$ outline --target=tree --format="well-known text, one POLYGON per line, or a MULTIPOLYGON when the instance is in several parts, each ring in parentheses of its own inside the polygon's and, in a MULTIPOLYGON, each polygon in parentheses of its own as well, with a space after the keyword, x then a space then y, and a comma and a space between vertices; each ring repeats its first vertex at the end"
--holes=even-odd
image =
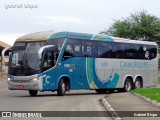
POLYGON ((109 29, 102 32, 103 33, 112 36, 126 38, 128 39, 139 40, 153 41, 160 42, 160 19, 154 16, 149 14, 144 10, 143 11, 132 13, 131 13, 129 17, 125 18, 123 18, 120 20, 114 20, 114 22, 109 29))

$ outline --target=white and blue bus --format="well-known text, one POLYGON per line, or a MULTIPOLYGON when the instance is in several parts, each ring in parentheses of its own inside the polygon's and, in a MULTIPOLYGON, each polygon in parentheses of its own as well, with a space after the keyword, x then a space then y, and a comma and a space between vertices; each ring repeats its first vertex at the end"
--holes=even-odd
POLYGON ((57 91, 57 94, 61 96, 65 95, 65 92, 70 90, 81 89, 95 90, 98 93, 104 93, 107 91, 112 91, 116 89, 125 91, 129 91, 135 88, 150 87, 157 85, 158 61, 157 44, 154 42, 152 42, 133 40, 111 37, 105 35, 95 34, 97 35, 90 34, 67 32, 54 32, 51 31, 47 32, 41 32, 25 35, 17 39, 14 44, 12 48, 9 61, 8 80, 8 88, 11 90, 28 90, 31 96, 36 96, 39 91, 57 91))

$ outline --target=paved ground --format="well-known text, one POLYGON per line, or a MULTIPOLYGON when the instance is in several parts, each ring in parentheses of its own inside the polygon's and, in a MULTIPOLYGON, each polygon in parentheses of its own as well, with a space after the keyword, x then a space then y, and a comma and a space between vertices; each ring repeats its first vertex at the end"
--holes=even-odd
MULTIPOLYGON (((141 112, 138 111, 143 111, 142 113, 145 113, 144 111, 156 111, 160 112, 160 108, 157 107, 157 106, 150 104, 152 103, 147 102, 140 98, 130 93, 112 93, 112 94, 108 96, 107 94, 105 98, 107 100, 114 110, 115 109, 117 111, 135 111, 135 115, 137 113, 141 113, 141 112)), ((153 119, 153 117, 147 117, 149 118, 145 117, 146 118, 142 117, 137 118, 133 117, 128 118, 126 117, 122 117, 126 120, 132 120, 136 119, 137 120, 137 119, 142 120, 149 120, 153 119)), ((122 112, 125 115, 130 113, 128 112, 122 112)), ((154 118, 156 120, 160 119, 160 118, 154 118)))
MULTIPOLYGON (((6 77, 1 77, 0 80, 0 111, 105 111, 105 109, 98 100, 102 98, 106 95, 101 95, 98 94, 94 91, 86 90, 72 91, 64 96, 63 97, 57 96, 56 92, 54 93, 50 92, 38 93, 38 96, 36 97, 30 97, 28 93, 28 91, 11 91, 7 89, 6 81, 6 77)), ((53 117, 55 118, 47 118, 47 119, 55 120, 53 119, 60 120, 82 120, 80 119, 87 120, 91 119, 94 120, 109 120, 112 118, 108 117, 79 117, 75 118, 71 117, 70 118, 64 117, 66 118, 59 117, 61 118, 57 118, 53 117)), ((109 116, 107 110, 105 114, 106 114, 109 116)), ((42 118, 39 120, 42 120, 46 119, 46 118, 42 118)), ((18 118, 13 118, 16 120, 18 120, 18 118)), ((29 120, 32 118, 25 118, 29 120)), ((3 120, 5 118, 0 118, 1 119, 3 120)))
POLYGON ((7 86, 6 81, 7 83, 7 77, 5 76, 0 76, 0 90, 2 88, 6 88, 7 86))
MULTIPOLYGON (((4 77, 0 77, 0 111, 12 111, 10 110, 17 111, 38 111, 89 111, 105 111, 104 107, 100 104, 99 99, 105 97, 106 99, 116 111, 159 111, 160 113, 160 108, 157 107, 129 93, 115 93, 103 95, 99 95, 92 91, 80 90, 82 91, 72 91, 65 96, 64 97, 60 97, 56 95, 56 93, 47 92, 41 93, 39 93, 37 97, 31 97, 29 96, 27 91, 11 91, 7 89, 7 85, 6 84, 7 79, 4 75, 4 77)), ((52 120, 54 119, 59 120, 82 120, 80 119, 86 120, 90 119, 97 120, 101 120, 112 119, 108 117, 107 118, 103 117, 99 118, 95 117, 89 118, 84 117, 78 118, 68 118, 64 117, 66 118, 48 118, 52 120)), ((157 120, 160 118, 134 117, 123 117, 123 119, 128 120, 133 120, 137 119, 142 120, 148 120, 152 119, 157 120)), ((42 118, 41 120, 45 119, 46 118, 42 118)), ((17 118, 14 119, 17 120, 17 118)))

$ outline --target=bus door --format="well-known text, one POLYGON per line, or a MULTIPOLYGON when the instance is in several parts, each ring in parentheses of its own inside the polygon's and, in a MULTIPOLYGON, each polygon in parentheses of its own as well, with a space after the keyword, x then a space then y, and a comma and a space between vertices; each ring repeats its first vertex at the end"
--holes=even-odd
POLYGON ((85 78, 86 74, 85 71, 85 67, 84 69, 82 63, 85 63, 85 59, 84 60, 79 57, 72 57, 64 61, 64 70, 63 68, 64 73, 62 74, 68 75, 70 77, 71 83, 71 89, 84 89, 87 84, 86 82, 87 82, 85 78), (83 60, 84 62, 82 62, 83 60))
POLYGON ((86 89, 89 87, 85 87, 88 85, 86 78, 85 66, 84 62, 85 64, 85 59, 80 57, 74 57, 76 58, 72 58, 74 59, 73 64, 74 68, 72 76, 73 78, 73 82, 74 86, 72 86, 76 89, 86 89))
POLYGON ((71 39, 69 40, 67 45, 63 56, 64 64, 64 68, 67 72, 66 73, 70 76, 71 82, 71 89, 79 89, 83 88, 82 89, 86 88, 87 83, 85 82, 87 82, 84 77, 86 76, 85 73, 85 59, 86 58, 82 57, 81 46, 81 41, 77 40, 73 40, 71 39))

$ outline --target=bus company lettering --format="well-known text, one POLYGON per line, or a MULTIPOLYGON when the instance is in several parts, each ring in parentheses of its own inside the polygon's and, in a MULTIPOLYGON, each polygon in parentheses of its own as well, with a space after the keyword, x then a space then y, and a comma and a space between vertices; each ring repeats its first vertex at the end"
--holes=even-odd
POLYGON ((126 61, 128 62, 124 61, 122 61, 120 62, 120 66, 121 68, 134 69, 134 68, 137 69, 135 68, 140 69, 148 69, 149 67, 149 62, 145 61, 141 62, 137 61, 126 61))

